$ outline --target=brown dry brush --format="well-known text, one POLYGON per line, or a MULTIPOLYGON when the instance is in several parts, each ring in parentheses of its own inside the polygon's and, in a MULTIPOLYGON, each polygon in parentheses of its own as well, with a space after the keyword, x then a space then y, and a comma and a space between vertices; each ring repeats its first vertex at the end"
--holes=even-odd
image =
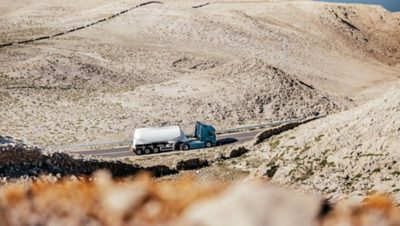
POLYGON ((200 183, 189 177, 182 178, 178 181, 171 181, 155 182, 148 174, 142 174, 135 177, 118 180, 113 180, 109 173, 103 172, 97 172, 92 179, 88 178, 73 179, 65 179, 55 182, 45 177, 40 178, 36 183, 9 185, 0 190, 0 225, 67 225, 71 226, 78 225, 107 225, 111 226, 122 225, 156 225, 169 222, 179 216, 190 204, 202 199, 211 197, 219 193, 225 186, 221 184, 209 183, 200 183))
POLYGON ((336 226, 340 225, 363 226, 373 226, 377 225, 386 226, 400 226, 400 212, 394 201, 390 197, 390 195, 377 193, 371 194, 364 199, 361 204, 350 204, 346 202, 338 203, 333 211, 326 216, 323 220, 321 226, 336 226))
MULTIPOLYGON (((56 181, 50 177, 41 177, 37 182, 23 183, 15 183, 4 186, 0 189, 0 226, 6 226, 11 225, 15 226, 24 225, 66 225, 70 226, 81 225, 95 226, 100 225, 112 226, 139 225, 176 225, 180 218, 188 207, 202 200, 212 199, 227 190, 230 185, 214 182, 201 182, 189 177, 181 178, 175 181, 154 181, 148 174, 142 174, 135 177, 115 180, 107 172, 98 172, 92 177, 75 177, 56 181)), ((336 204, 320 218, 315 220, 316 224, 323 226, 344 225, 360 226, 375 225, 395 226, 400 225, 400 215, 394 202, 386 195, 373 194, 369 196, 360 204, 351 204, 343 202, 336 204)))

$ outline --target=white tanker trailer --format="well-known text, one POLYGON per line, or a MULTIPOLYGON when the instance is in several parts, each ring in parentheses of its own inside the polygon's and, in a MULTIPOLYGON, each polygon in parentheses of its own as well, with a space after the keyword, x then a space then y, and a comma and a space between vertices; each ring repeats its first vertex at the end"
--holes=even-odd
POLYGON ((196 122, 195 130, 193 136, 189 137, 183 132, 179 126, 169 126, 153 128, 136 128, 133 134, 132 151, 139 155, 143 154, 157 153, 161 151, 184 150, 194 149, 198 148, 211 147, 216 145, 216 140, 215 129, 211 125, 203 124, 205 123, 196 122))

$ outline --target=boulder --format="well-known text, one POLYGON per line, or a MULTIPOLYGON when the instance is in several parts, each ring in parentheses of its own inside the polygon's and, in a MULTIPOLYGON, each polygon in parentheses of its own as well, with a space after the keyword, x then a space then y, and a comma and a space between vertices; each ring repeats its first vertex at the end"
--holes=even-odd
POLYGON ((276 186, 270 185, 263 182, 254 182, 235 185, 229 189, 217 198, 199 203, 194 205, 185 212, 183 218, 184 224, 195 226, 219 226, 223 225, 236 226, 241 226, 245 225, 252 226, 296 226, 300 225, 309 226, 317 225, 319 215, 323 209, 323 203, 318 197, 301 195, 276 186))

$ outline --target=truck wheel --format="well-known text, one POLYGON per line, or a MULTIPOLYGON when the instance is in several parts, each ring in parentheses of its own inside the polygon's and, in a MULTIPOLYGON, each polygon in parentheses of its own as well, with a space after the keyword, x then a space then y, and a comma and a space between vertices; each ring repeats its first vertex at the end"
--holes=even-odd
POLYGON ((144 150, 145 155, 146 154, 150 154, 151 153, 151 149, 148 147, 147 146, 144 150))
POLYGON ((190 149, 189 145, 187 144, 182 144, 181 146, 181 150, 186 151, 190 149))
POLYGON ((153 153, 157 153, 161 150, 157 147, 154 147, 153 149, 153 153))
POLYGON ((135 153, 137 154, 135 155, 142 155, 142 153, 143 153, 141 149, 136 149, 135 153))
POLYGON ((212 147, 212 143, 210 142, 206 142, 205 145, 206 148, 211 148, 212 147))

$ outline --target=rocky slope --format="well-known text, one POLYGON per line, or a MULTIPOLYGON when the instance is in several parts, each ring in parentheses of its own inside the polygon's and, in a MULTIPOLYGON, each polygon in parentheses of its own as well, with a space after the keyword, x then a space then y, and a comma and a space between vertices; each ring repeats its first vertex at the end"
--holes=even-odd
POLYGON ((398 65, 400 61, 399 48, 399 42, 395 39, 399 36, 398 30, 392 28, 400 25, 400 17, 398 13, 391 13, 379 6, 358 5, 356 6, 340 4, 331 8, 327 7, 323 8, 329 13, 320 17, 322 23, 330 24, 329 29, 333 32, 337 32, 343 42, 347 43, 355 49, 363 51, 366 54, 374 57, 380 61, 390 65, 398 65))
MULTIPOLYGON (((190 133, 195 120, 205 120, 221 128, 298 116, 331 113, 359 104, 385 89, 387 84, 399 78, 399 15, 374 6, 334 4, 311 1, 242 1, 214 2, 199 8, 191 8, 200 2, 172 0, 161 4, 147 5, 74 32, 29 44, 8 46, 0 49, 0 93, 1 117, 0 133, 18 137, 29 138, 28 142, 42 145, 113 141, 127 139, 134 127, 155 126, 170 124, 180 124, 190 133)), ((48 0, 37 2, 27 0, 16 2, 8 1, 0 6, 1 16, 0 42, 20 41, 70 30, 113 15, 141 2, 121 0, 110 2, 99 0, 92 0, 74 4, 64 0, 55 2, 48 0)))
MULTIPOLYGON (((135 99, 141 99, 141 103, 151 103, 156 100, 166 103, 175 103, 171 106, 153 104, 149 107, 143 106, 148 112, 149 117, 156 118, 159 112, 165 111, 165 107, 171 110, 163 115, 180 124, 187 125, 196 120, 205 121, 217 126, 221 122, 232 125, 281 120, 319 115, 324 115, 340 111, 352 105, 350 99, 338 98, 323 92, 301 81, 293 75, 289 75, 283 71, 267 64, 259 59, 250 58, 226 64, 204 71, 206 74, 198 73, 185 79, 176 79, 163 83, 136 89, 135 99)), ((153 120, 158 124, 163 124, 165 117, 153 120)), ((188 132, 193 128, 187 127, 188 132)))
POLYGON ((210 80, 214 82, 218 81, 222 82, 227 86, 223 90, 219 90, 214 96, 215 101, 225 102, 225 109, 235 108, 234 114, 227 112, 222 109, 215 109, 225 120, 235 120, 236 117, 241 117, 246 122, 253 120, 265 121, 269 120, 280 120, 289 118, 310 117, 318 115, 325 115, 339 111, 350 105, 349 100, 345 100, 333 97, 301 81, 294 75, 290 75, 283 71, 275 67, 268 65, 264 62, 258 59, 244 59, 240 61, 228 64, 218 68, 211 72, 210 80), (220 96, 224 97, 221 101, 216 98, 220 96), (234 93, 241 93, 242 95, 238 97, 234 93))
POLYGON ((325 194, 337 199, 349 196, 361 196, 375 190, 394 194, 398 201, 400 197, 400 188, 397 182, 400 175, 400 159, 398 139, 400 135, 400 92, 396 89, 378 99, 351 110, 329 116, 325 118, 308 123, 293 130, 271 138, 257 147, 258 153, 248 158, 264 158, 265 162, 258 169, 258 173, 267 176, 274 182, 292 187, 300 188, 325 194))
POLYGON ((86 175, 90 175, 97 170, 102 169, 106 169, 110 171, 112 175, 118 177, 136 174, 143 169, 136 165, 130 165, 117 161, 113 161, 91 158, 86 158, 82 156, 68 154, 61 152, 48 152, 36 147, 31 147, 24 144, 9 137, 0 136, 0 178, 34 177, 50 174, 59 177, 67 175, 73 175, 77 176, 86 175))

